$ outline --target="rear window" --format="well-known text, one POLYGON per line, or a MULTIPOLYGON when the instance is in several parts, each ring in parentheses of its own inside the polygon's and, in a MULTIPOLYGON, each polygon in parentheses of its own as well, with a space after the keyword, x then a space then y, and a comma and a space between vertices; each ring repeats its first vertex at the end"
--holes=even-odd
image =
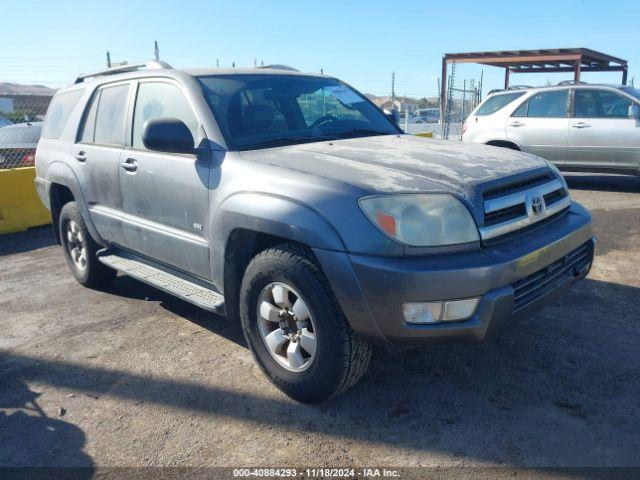
POLYGON ((526 92, 515 92, 513 93, 501 94, 492 96, 487 99, 479 108, 476 114, 480 116, 493 114, 518 98, 522 96, 526 92))
POLYGON ((47 113, 46 120, 42 137, 50 139, 56 139, 60 137, 70 115, 84 91, 80 90, 75 90, 69 92, 58 94, 52 100, 47 113))

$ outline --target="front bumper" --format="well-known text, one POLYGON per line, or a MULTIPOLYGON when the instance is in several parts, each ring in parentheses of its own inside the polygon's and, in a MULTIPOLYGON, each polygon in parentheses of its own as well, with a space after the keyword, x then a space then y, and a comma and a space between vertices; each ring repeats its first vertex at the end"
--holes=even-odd
POLYGON ((566 215, 551 221, 519 238, 474 251, 450 254, 416 257, 378 257, 314 250, 353 329, 359 334, 372 341, 412 345, 446 341, 477 342, 514 321, 539 309, 578 280, 586 276, 592 264, 595 242, 592 230, 590 213, 574 201, 566 215), (461 299, 481 296, 480 304, 471 318, 463 321, 425 325, 406 324, 402 312, 403 303, 435 301, 449 299, 461 299))

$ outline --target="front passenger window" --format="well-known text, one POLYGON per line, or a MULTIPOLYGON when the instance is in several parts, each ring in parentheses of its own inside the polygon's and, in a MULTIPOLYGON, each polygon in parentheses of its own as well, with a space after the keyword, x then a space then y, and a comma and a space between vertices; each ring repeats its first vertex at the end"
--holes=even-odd
POLYGON ((133 149, 145 149, 142 139, 142 133, 146 122, 151 119, 160 118, 175 118, 185 123, 196 141, 197 137, 198 122, 188 102, 178 87, 170 83, 162 82, 144 82, 139 85, 134 114, 133 125, 133 149))
POLYGON ((611 91, 591 89, 575 89, 575 95, 574 118, 628 118, 629 107, 632 103, 630 99, 611 91))

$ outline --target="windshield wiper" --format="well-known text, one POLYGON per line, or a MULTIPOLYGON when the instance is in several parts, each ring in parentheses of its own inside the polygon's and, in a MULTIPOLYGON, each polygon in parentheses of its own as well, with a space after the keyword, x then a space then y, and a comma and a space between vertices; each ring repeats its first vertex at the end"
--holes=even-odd
POLYGON ((370 136, 383 135, 388 135, 392 133, 387 132, 383 132, 375 130, 369 129, 354 129, 343 132, 335 133, 335 136, 339 138, 349 138, 370 136))
POLYGON ((316 142, 334 139, 334 136, 314 136, 310 137, 306 136, 285 136, 268 139, 254 144, 248 145, 242 149, 247 150, 280 146, 292 144, 316 142))

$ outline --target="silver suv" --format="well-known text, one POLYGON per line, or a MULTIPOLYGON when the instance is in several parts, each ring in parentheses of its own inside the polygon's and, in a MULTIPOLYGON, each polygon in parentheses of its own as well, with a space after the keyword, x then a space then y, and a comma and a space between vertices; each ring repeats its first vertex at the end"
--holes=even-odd
POLYGON ((630 87, 564 82, 554 87, 513 89, 492 94, 471 113, 463 127, 463 141, 487 144, 525 151, 546 158, 563 170, 640 174, 640 90, 630 87))
POLYGON ((290 397, 309 402, 323 400, 346 390, 365 373, 374 343, 421 345, 452 340, 477 342, 520 317, 534 312, 589 272, 594 252, 590 214, 571 199, 559 171, 537 156, 490 147, 438 141, 406 135, 363 95, 335 78, 280 69, 214 69, 179 71, 158 62, 143 66, 132 65, 79 78, 76 84, 59 91, 51 103, 36 154, 37 190, 52 213, 55 232, 73 276, 84 286, 104 288, 120 271, 203 308, 240 322, 252 354, 267 376, 290 397))

